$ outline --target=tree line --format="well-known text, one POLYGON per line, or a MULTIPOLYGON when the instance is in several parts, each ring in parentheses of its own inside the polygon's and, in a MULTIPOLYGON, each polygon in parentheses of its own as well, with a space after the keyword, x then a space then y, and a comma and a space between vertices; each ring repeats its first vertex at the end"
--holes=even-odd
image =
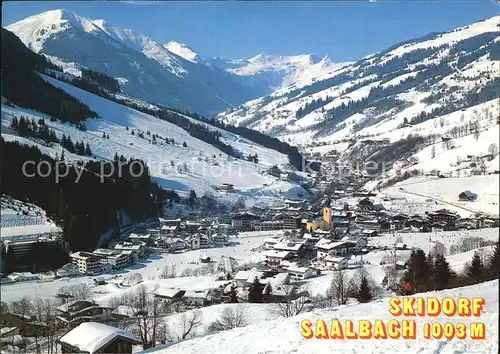
MULTIPOLYGON (((74 165, 59 161, 41 153, 38 148, 22 145, 17 142, 6 142, 2 137, 1 146, 3 192, 17 199, 34 203, 47 211, 48 216, 63 228, 64 237, 73 251, 94 249, 97 245, 100 235, 117 227, 119 223, 117 215, 119 211, 124 211, 133 221, 163 215, 163 202, 172 195, 152 182, 147 166, 142 160, 130 159, 126 161, 105 164, 101 161, 80 162, 74 165), (22 170, 25 161, 33 161, 36 166, 45 160, 53 172, 45 178, 38 173, 29 178, 22 170), (56 181, 54 175, 58 168, 60 180, 56 181), (78 180, 78 173, 82 174, 78 180)), ((44 161, 44 174, 48 167, 44 161)))
MULTIPOLYGON (((37 123, 33 117, 31 120, 22 116, 18 118, 14 116, 9 127, 18 132, 20 136, 40 139, 47 143, 56 143, 61 145, 65 149, 72 153, 82 156, 92 156, 92 151, 88 142, 85 144, 83 141, 74 143, 69 135, 67 137, 65 134, 59 139, 54 131, 48 127, 43 119, 39 119, 37 123)), ((60 156, 63 158, 64 154, 60 156)))

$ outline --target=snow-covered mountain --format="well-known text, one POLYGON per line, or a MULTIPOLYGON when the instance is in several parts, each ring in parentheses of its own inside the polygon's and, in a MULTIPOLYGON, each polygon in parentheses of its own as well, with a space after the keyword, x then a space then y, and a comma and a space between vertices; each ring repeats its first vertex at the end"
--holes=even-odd
MULTIPOLYGON (((358 135, 375 134, 385 134, 398 128, 405 119, 415 125, 429 119, 469 107, 495 98, 494 92, 499 86, 498 76, 499 72, 498 59, 500 59, 499 26, 499 16, 445 33, 431 34, 419 39, 410 40, 337 69, 333 73, 312 79, 302 84, 294 84, 276 91, 270 95, 246 103, 237 109, 223 113, 219 116, 225 121, 254 128, 272 135, 301 143, 316 141, 328 141, 352 136, 355 131, 358 135), (425 112, 430 112, 434 109, 434 113, 428 117, 418 117, 425 112)), ((260 56, 251 60, 263 66, 276 61, 260 56)))
POLYGON ((349 64, 350 63, 333 63, 328 56, 321 58, 314 55, 280 56, 261 54, 246 60, 230 60, 218 57, 205 59, 207 62, 240 76, 247 77, 249 85, 260 87, 267 87, 276 89, 290 85, 295 83, 299 84, 330 73, 339 68, 349 64))
MULTIPOLYGON (((277 90, 270 95, 246 103, 236 109, 228 110, 218 116, 222 121, 258 130, 296 145, 317 148, 324 152, 336 149, 340 154, 340 161, 365 160, 382 147, 362 142, 369 139, 379 142, 392 152, 385 157, 391 161, 413 159, 409 165, 425 171, 444 168, 453 163, 452 171, 457 171, 457 159, 462 160, 473 151, 480 156, 487 155, 491 144, 498 144, 498 93, 500 89, 500 67, 498 63, 500 56, 499 16, 479 22, 444 33, 433 33, 421 38, 404 42, 340 68, 331 73, 301 84, 296 83, 277 90), (409 134, 423 136, 423 144, 412 142, 404 155, 398 152, 396 144, 407 141, 409 134), (448 136, 452 138, 451 146, 441 147, 441 136, 448 136)), ((498 170, 498 157, 487 170, 498 170)), ((266 58, 258 58, 257 62, 266 63, 266 58)))
POLYGON ((248 60, 232 60, 202 57, 185 44, 172 41, 166 44, 161 44, 153 39, 129 29, 120 28, 102 19, 96 20, 88 19, 64 10, 53 10, 29 17, 6 27, 20 38, 26 46, 35 52, 46 55, 51 61, 69 70, 78 65, 102 72, 119 79, 125 93, 141 99, 171 107, 193 111, 207 115, 212 115, 250 100, 270 93, 282 85, 327 73, 339 65, 331 63, 326 57, 322 60, 309 55, 290 57, 258 56, 248 60))
POLYGON ((57 58, 59 63, 75 63, 120 79, 123 91, 132 96, 171 107, 180 108, 207 114, 213 114, 221 110, 265 93, 266 91, 243 84, 240 77, 217 67, 193 62, 171 52, 161 44, 150 38, 128 29, 122 29, 103 20, 92 21, 64 10, 56 10, 29 17, 6 28, 17 35, 27 47, 38 53, 57 58))

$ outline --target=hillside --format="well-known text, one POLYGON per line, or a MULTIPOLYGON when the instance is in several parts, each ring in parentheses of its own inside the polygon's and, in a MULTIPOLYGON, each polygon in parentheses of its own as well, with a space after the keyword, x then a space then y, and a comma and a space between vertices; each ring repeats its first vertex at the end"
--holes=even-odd
MULTIPOLYGON (((429 317, 419 317, 413 318, 417 324, 417 340, 406 340, 403 345, 402 341, 393 339, 381 340, 374 339, 366 340, 320 340, 315 338, 307 340, 302 337, 300 324, 302 320, 307 319, 314 324, 320 319, 325 320, 328 325, 332 319, 357 321, 362 320, 380 320, 387 321, 394 318, 389 312, 389 298, 381 299, 374 303, 362 304, 356 304, 314 311, 285 319, 272 320, 182 342, 171 346, 159 347, 148 350, 144 353, 195 353, 199 352, 210 353, 242 353, 246 352, 263 353, 289 353, 294 352, 325 353, 334 351, 349 352, 377 353, 398 352, 404 347, 406 353, 490 353, 498 351, 498 280, 462 288, 419 294, 425 298, 434 297, 441 299, 445 297, 481 297, 485 299, 486 304, 479 320, 485 323, 487 341, 477 340, 423 340, 423 326, 425 322, 432 321, 429 317)), ((442 315, 431 319, 442 324, 446 322, 456 323, 461 322, 468 324, 478 319, 450 318, 442 315)))
POLYGON ((362 164, 368 161, 377 162, 379 174, 382 161, 389 165, 382 177, 394 177, 394 170, 401 172, 415 170, 425 173, 436 170, 456 176, 498 171, 498 148, 499 132, 496 114, 498 110, 499 70, 497 63, 500 53, 498 25, 500 17, 498 16, 445 33, 433 33, 421 38, 397 44, 385 50, 338 69, 334 73, 312 80, 306 84, 297 84, 277 90, 271 95, 254 100, 219 115, 221 121, 258 130, 307 149, 324 153, 335 150, 339 153, 339 164, 344 165, 362 164), (442 142, 445 137, 449 142, 442 142))

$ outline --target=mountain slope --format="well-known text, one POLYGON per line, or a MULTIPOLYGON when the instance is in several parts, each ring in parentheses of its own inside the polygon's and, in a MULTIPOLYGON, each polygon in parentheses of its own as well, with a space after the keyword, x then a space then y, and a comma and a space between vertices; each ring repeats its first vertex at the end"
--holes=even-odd
POLYGON ((142 158, 147 164, 154 179, 165 189, 172 189, 184 194, 194 189, 199 196, 209 192, 221 199, 222 204, 234 202, 240 197, 246 198, 249 206, 258 202, 272 204, 284 198, 300 195, 307 197, 308 193, 298 184, 280 181, 265 171, 275 164, 285 171, 290 168, 288 156, 210 124, 167 109, 158 107, 122 94, 106 92, 99 96, 71 85, 72 81, 68 73, 65 77, 58 68, 46 62, 44 58, 30 51, 10 32, 2 29, 2 47, 4 58, 2 62, 4 72, 2 86, 6 99, 2 98, 2 137, 7 141, 15 141, 38 147, 41 152, 54 158, 64 152, 66 161, 113 160, 116 153, 127 158, 142 158), (21 116, 37 121, 44 119, 43 125, 59 139, 38 138, 36 134, 19 136, 20 129, 10 126, 15 117, 19 120, 21 116), (51 111, 35 99, 37 94, 29 84, 38 80, 42 83, 44 96, 54 108, 64 102, 67 110, 51 111), (60 141, 64 135, 76 142, 87 144, 92 153, 76 155, 61 146, 60 141), (235 184, 236 192, 228 195, 219 193, 217 188, 222 182, 235 184), (233 151, 242 156, 258 155, 258 161, 252 162, 234 157, 233 151), (11 95, 7 85, 13 82, 23 95, 11 95), (92 115, 75 116, 68 107, 79 110, 83 114, 90 111, 92 115), (156 116, 154 111, 161 111, 173 117, 156 116), (65 83, 43 73, 68 79, 65 83), (121 101, 138 108, 138 110, 124 105, 121 101), (64 123, 73 118, 74 125, 64 123), (207 133, 216 140, 207 139, 207 133), (22 79, 30 75, 29 80, 22 79))
POLYGON ((390 130, 395 130, 406 121, 414 124, 493 99, 499 86, 497 61, 500 57, 498 26, 500 17, 496 17, 446 33, 431 34, 422 38, 398 44, 384 51, 369 56, 327 75, 300 85, 293 85, 276 91, 271 95, 248 102, 238 109, 221 114, 220 119, 234 124, 243 125, 300 143, 307 143, 314 140, 327 141, 349 137, 353 135, 381 134, 390 130))

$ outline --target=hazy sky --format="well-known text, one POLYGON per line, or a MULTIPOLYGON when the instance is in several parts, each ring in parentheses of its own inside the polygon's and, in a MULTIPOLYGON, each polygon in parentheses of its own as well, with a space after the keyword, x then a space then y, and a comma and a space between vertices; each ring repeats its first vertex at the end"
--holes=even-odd
POLYGON ((193 50, 204 56, 217 56, 231 58, 247 58, 263 53, 280 55, 315 54, 320 56, 328 55, 335 61, 351 61, 381 50, 398 42, 424 35, 430 32, 445 31, 500 14, 499 7, 494 0, 478 0, 460 1, 432 0, 428 1, 408 0, 367 2, 354 0, 342 2, 328 1, 220 2, 129 2, 87 2, 69 1, 37 2, 15 1, 3 2, 2 27, 32 15, 49 10, 62 8, 91 19, 103 18, 109 22, 124 28, 129 28, 149 36, 162 43, 172 40, 188 44, 193 50))

